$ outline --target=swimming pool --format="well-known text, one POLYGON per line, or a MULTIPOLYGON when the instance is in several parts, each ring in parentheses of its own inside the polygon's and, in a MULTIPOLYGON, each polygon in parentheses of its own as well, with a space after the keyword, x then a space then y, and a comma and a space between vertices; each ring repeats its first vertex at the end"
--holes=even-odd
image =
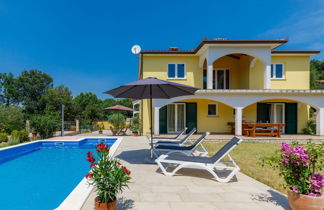
POLYGON ((89 164, 85 159, 87 151, 94 150, 96 144, 103 142, 111 146, 117 139, 109 138, 87 138, 77 141, 40 141, 6 149, 0 150, 0 173, 1 177, 0 182, 1 189, 0 194, 0 209, 27 209, 40 210, 53 209, 59 206, 60 204, 78 184, 84 177, 90 169, 89 164))

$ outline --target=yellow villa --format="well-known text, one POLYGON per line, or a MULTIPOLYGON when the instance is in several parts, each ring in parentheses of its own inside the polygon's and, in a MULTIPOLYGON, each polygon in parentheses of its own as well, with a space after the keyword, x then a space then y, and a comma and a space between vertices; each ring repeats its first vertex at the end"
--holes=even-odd
MULTIPOLYGON (((237 135, 242 135, 242 122, 285 123, 283 133, 290 134, 302 133, 310 117, 309 111, 311 106, 316 109, 317 135, 324 135, 324 90, 310 90, 310 57, 320 51, 280 51, 274 49, 286 43, 288 39, 268 40, 252 40, 204 39, 194 50, 180 50, 176 47, 171 47, 167 50, 156 50, 144 51, 140 52, 138 79, 153 77, 192 86, 199 88, 195 95, 186 96, 168 99, 153 99, 154 107, 153 113, 154 117, 153 125, 155 134, 177 133, 185 127, 189 130, 195 127, 199 133, 207 131, 214 133, 229 133, 233 132, 237 135), (232 123, 234 130, 230 129, 232 123)), ((136 101, 137 110, 141 117, 143 128, 143 133, 149 132, 149 104, 147 100, 136 101)))

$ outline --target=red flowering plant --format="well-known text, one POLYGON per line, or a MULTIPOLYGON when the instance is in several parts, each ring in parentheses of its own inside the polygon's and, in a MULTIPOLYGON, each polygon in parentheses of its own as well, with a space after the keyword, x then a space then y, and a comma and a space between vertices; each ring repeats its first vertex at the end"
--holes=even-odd
POLYGON ((281 149, 274 154, 274 155, 270 157, 262 158, 261 161, 262 165, 267 164, 273 168, 279 170, 279 175, 283 177, 285 181, 284 187, 289 189, 297 193, 312 196, 321 196, 323 192, 324 182, 324 176, 318 172, 323 171, 324 157, 324 143, 320 144, 316 144, 309 140, 306 145, 301 145, 296 142, 294 142, 290 145, 284 141, 281 145, 281 149))
POLYGON ((97 201, 101 203, 108 203, 116 200, 116 195, 121 192, 124 188, 128 186, 129 180, 131 179, 130 174, 131 172, 126 167, 121 165, 119 161, 109 156, 109 146, 103 143, 101 143, 96 146, 96 151, 94 155, 92 151, 88 151, 86 159, 90 164, 91 171, 86 175, 88 182, 96 187, 97 193, 97 201))

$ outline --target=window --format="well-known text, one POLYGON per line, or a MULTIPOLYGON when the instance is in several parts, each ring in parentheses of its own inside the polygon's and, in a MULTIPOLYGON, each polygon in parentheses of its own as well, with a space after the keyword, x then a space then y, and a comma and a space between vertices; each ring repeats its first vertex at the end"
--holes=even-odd
POLYGON ((168 78, 176 79, 177 78, 185 78, 185 64, 168 64, 168 78))
MULTIPOLYGON (((224 69, 219 70, 213 70, 213 84, 212 88, 215 89, 229 89, 230 74, 228 69, 224 69)), ((203 72, 203 89, 207 89, 207 70, 204 69, 203 72)))
POLYGON ((217 116, 217 104, 208 104, 208 116, 217 116))
POLYGON ((283 64, 271 64, 271 78, 274 79, 284 79, 284 68, 283 64))

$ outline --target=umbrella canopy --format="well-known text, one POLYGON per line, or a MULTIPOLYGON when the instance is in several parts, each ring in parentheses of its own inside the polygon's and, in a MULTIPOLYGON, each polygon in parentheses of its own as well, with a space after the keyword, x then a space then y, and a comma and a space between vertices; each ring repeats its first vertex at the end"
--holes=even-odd
POLYGON ((105 110, 109 110, 124 111, 132 111, 134 110, 130 108, 125 106, 119 105, 116 105, 114 106, 109 107, 103 109, 105 110))
POLYGON ((153 98, 159 99, 166 98, 171 98, 186 95, 193 95, 197 89, 197 88, 189 86, 162 80, 152 77, 150 77, 145 79, 126 84, 114 89, 104 92, 118 98, 146 99, 153 98))
POLYGON ((153 106, 152 100, 153 98, 157 99, 170 98, 182 96, 187 95, 192 95, 199 89, 194 87, 180 84, 166 81, 158 79, 154 77, 148 77, 148 78, 123 85, 119 87, 105 92, 106 93, 118 98, 146 99, 150 99, 150 106, 151 104, 150 113, 150 121, 151 143, 151 158, 153 158, 153 116, 152 112, 153 106))

